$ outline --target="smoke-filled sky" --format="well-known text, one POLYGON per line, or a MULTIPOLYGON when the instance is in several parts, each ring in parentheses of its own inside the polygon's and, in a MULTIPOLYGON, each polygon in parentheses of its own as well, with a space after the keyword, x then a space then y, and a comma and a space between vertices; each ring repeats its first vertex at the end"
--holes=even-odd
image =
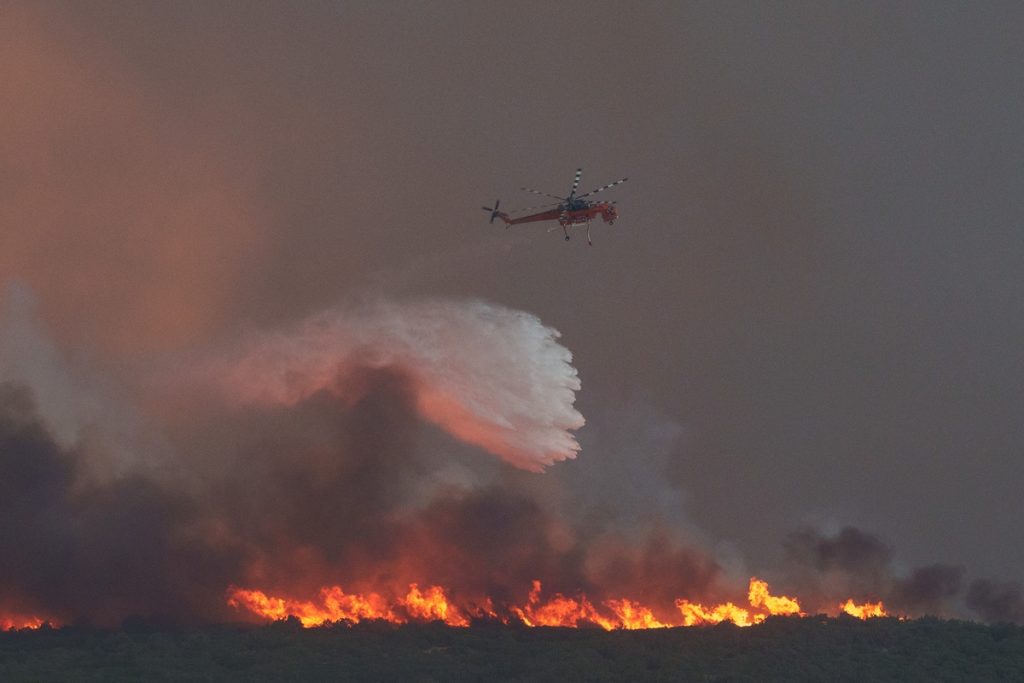
MULTIPOLYGON (((408 500, 409 476, 528 492, 548 515, 606 535, 641 522, 707 548, 724 570, 770 572, 806 549, 868 533, 865 553, 910 582, 912 566, 932 565, 934 582, 958 583, 951 566, 996 582, 972 587, 980 602, 1024 576, 1024 468, 1024 46, 1020 3, 454 3, 307 2, 303 3, 5 3, 0 6, 0 276, 6 316, 0 326, 0 377, 19 424, 39 424, 20 437, 52 465, 47 491, 82 475, 81 458, 94 479, 115 478, 102 493, 64 504, 77 515, 123 498, 160 528, 186 504, 179 499, 207 474, 233 472, 241 453, 255 453, 256 471, 289 469, 269 456, 280 433, 303 434, 307 465, 332 437, 326 414, 381 410, 402 426, 382 446, 358 429, 339 427, 347 446, 399 453, 382 464, 410 461, 404 438, 417 441, 415 464, 374 500, 408 500), (624 176, 616 225, 594 227, 594 247, 533 226, 490 226, 480 206, 500 197, 507 208, 536 204, 520 185, 565 193, 578 166, 587 190, 624 176), (294 392, 262 420, 226 409, 212 366, 238 369, 262 353, 281 360, 280 381, 294 392), (312 324, 322 345, 338 337, 345 375, 294 387, 288 373, 310 366, 289 350, 312 324), (390 367, 391 341, 426 336, 424 316, 454 336, 465 322, 472 358, 449 351, 390 367), (498 443, 477 431, 504 416, 525 441, 498 443), (141 502, 128 484, 151 480, 184 482, 141 502), (344 381, 363 387, 344 409, 320 405, 344 381), (546 474, 519 473, 485 452, 522 466, 531 443, 546 474), (350 360, 383 337, 387 355, 352 370, 350 360), (179 384, 198 368, 208 373, 205 397, 179 384), (380 334, 370 340, 351 336, 345 311, 380 334), (471 386, 452 409, 448 386, 471 386)), ((94 513, 69 555, 112 541, 104 511, 94 513)), ((202 555, 228 577, 247 551, 223 547, 202 555)), ((169 531, 175 562, 190 564, 197 550, 169 531)), ((269 524, 231 537, 253 545, 277 532, 269 524)), ((226 500, 246 500, 244 481, 228 477, 226 500)), ((543 544, 560 549, 556 524, 546 522, 543 544)), ((264 390, 279 379, 259 371, 264 390)))

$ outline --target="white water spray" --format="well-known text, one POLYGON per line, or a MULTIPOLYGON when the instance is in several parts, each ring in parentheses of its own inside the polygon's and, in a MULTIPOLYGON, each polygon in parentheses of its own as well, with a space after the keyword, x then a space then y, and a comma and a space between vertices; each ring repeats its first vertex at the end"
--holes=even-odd
POLYGON ((461 440, 483 448, 518 467, 533 471, 576 455, 580 447, 571 432, 583 426, 584 418, 573 406, 580 384, 570 351, 558 342, 559 333, 531 314, 477 301, 462 302, 432 300, 409 303, 379 303, 355 309, 333 309, 309 318, 294 329, 259 335, 250 341, 238 356, 223 358, 215 364, 215 377, 233 399, 262 405, 292 404, 324 389, 345 396, 344 376, 346 369, 357 367, 395 367, 413 378, 418 412, 461 440))

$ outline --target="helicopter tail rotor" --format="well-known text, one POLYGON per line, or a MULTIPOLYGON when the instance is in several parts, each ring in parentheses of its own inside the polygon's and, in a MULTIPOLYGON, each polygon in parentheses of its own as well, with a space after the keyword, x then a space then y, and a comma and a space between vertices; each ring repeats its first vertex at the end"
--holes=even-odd
POLYGON ((495 203, 494 207, 480 207, 485 211, 490 212, 490 223, 494 224, 493 223, 495 218, 500 217, 504 220, 505 214, 499 211, 500 199, 497 199, 495 203))

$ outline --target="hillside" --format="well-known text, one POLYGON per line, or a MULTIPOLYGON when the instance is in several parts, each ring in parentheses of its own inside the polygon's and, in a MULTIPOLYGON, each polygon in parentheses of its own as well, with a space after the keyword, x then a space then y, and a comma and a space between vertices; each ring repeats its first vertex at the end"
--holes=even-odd
POLYGON ((116 631, 72 627, 0 634, 0 681, 253 681, 392 680, 413 681, 504 680, 616 681, 623 680, 732 681, 1024 681, 1024 627, 926 619, 909 621, 812 618, 772 618, 760 626, 743 629, 727 624, 712 627, 607 632, 597 629, 536 629, 485 624, 466 629, 427 624, 396 627, 381 623, 304 630, 292 621, 261 627, 160 628, 135 621, 116 631))

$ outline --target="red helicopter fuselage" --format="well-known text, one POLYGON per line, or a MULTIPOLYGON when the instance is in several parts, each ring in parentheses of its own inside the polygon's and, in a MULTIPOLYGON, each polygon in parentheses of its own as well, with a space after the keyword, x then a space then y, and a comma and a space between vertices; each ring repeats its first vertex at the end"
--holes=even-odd
POLYGON ((614 202, 594 201, 586 198, 615 187, 629 179, 624 178, 579 195, 577 195, 582 169, 578 168, 569 193, 565 197, 524 187, 519 189, 530 193, 558 200, 558 203, 531 207, 510 212, 499 211, 500 200, 496 200, 493 207, 480 207, 490 213, 490 222, 499 217, 508 226, 535 222, 554 221, 562 228, 566 240, 570 240, 569 229, 578 226, 586 226, 588 243, 592 243, 590 237, 590 222, 599 217, 607 224, 613 224, 619 215, 614 202), (513 218, 509 214, 542 208, 547 210, 519 217, 513 218))
POLYGON ((510 218, 506 213, 498 213, 497 216, 508 225, 516 225, 526 223, 546 221, 557 221, 563 228, 585 224, 599 217, 606 223, 612 224, 618 216, 617 208, 609 202, 597 202, 580 209, 570 210, 563 210, 558 208, 517 218, 510 218))

